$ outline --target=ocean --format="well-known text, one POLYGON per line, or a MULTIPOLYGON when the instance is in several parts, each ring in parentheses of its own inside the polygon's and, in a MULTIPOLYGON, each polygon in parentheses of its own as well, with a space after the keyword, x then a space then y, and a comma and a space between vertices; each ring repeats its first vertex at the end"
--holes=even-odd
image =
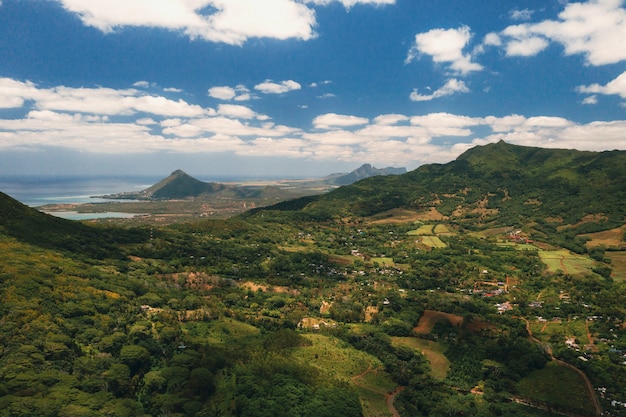
POLYGON ((0 191, 28 206, 35 207, 50 204, 64 204, 98 202, 107 201, 90 197, 94 196, 111 194, 130 191, 139 191, 149 187, 162 179, 162 177, 150 177, 146 176, 128 177, 58 177, 36 176, 19 177, 15 176, 0 176, 0 191))

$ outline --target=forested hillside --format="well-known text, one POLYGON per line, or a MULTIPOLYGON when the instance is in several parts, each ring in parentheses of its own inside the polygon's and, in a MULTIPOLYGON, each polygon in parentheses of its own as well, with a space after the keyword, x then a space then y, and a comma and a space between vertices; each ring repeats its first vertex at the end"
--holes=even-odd
POLYGON ((591 153, 518 147, 500 143, 470 150, 450 164, 425 166, 401 176, 374 177, 323 195, 294 200, 226 220, 206 220, 166 226, 140 226, 129 221, 115 226, 72 222, 50 217, 0 194, 0 416, 477 416, 624 415, 626 332, 626 245, 624 219, 624 152, 591 153))

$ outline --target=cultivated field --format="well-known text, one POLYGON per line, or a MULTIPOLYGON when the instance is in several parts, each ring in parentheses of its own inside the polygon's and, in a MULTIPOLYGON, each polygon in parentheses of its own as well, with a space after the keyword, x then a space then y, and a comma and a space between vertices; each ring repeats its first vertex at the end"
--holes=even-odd
POLYGON ((390 414, 385 395, 395 389, 396 385, 384 371, 382 363, 377 358, 362 351, 357 350, 337 339, 318 334, 305 334, 304 336, 312 342, 311 346, 296 348, 291 353, 292 357, 317 368, 322 376, 342 381, 352 384, 359 394, 365 417, 388 417, 390 414))
POLYGON ((463 323, 463 317, 453 314, 430 310, 425 310, 419 321, 417 326, 412 330, 418 334, 429 334, 432 330, 437 322, 442 321, 447 321, 454 326, 461 327, 463 323))
POLYGON ((540 258, 548 268, 548 272, 553 273, 557 273, 559 270, 566 274, 573 275, 580 274, 591 273, 594 265, 594 261, 587 257, 572 253, 567 250, 554 250, 550 251, 540 250, 538 254, 540 258))
POLYGON ((602 246, 609 248, 626 247, 626 242, 624 242, 624 236, 626 232, 626 225, 617 228, 600 232, 583 235, 582 236, 592 240, 587 241, 585 245, 589 248, 593 247, 602 246))
POLYGON ((612 276, 613 279, 622 281, 626 280, 626 251, 621 251, 619 252, 606 252, 605 255, 611 260, 612 276))
POLYGON ((427 225, 422 225, 418 228, 414 230, 407 232, 408 235, 412 236, 416 236, 433 235, 434 231, 435 225, 429 224, 427 225))
POLYGON ((430 364, 433 377, 438 380, 444 380, 450 368, 450 362, 444 354, 445 349, 445 345, 434 341, 422 339, 414 337, 392 337, 392 344, 395 346, 406 346, 422 353, 428 360, 430 364))
POLYGON ((553 361, 548 363, 543 369, 534 371, 518 383, 519 394, 524 398, 535 402, 549 404, 553 407, 558 407, 560 411, 566 411, 578 413, 582 413, 582 415, 593 415, 594 410, 590 403, 584 382, 578 373, 571 369, 553 361))

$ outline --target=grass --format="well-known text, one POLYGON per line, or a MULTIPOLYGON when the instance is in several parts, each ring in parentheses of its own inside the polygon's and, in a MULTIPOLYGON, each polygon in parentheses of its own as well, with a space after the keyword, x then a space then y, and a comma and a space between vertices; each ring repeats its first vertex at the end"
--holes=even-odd
POLYGON ((418 334, 429 334, 432 330, 435 324, 440 321, 447 321, 451 324, 455 326, 461 326, 463 322, 463 317, 456 315, 448 313, 438 311, 430 310, 425 310, 419 321, 417 326, 412 330, 418 334))
POLYGON ((544 402, 563 409, 578 412, 588 413, 592 415, 594 410, 591 406, 582 378, 575 371, 570 369, 555 362, 549 362, 543 369, 534 371, 518 383, 518 389, 521 396, 530 400, 544 402))
POLYGON ((429 224, 430 225, 422 225, 417 229, 407 232, 408 235, 415 236, 433 235, 434 233, 434 226, 429 224))
POLYGON ((439 235, 440 234, 454 234, 454 232, 448 228, 445 224, 437 224, 434 228, 433 230, 435 234, 439 235))
POLYGON ((594 261, 585 256, 574 254, 566 250, 556 250, 550 251, 540 250, 538 253, 540 258, 548 268, 548 272, 555 273, 561 271, 566 274, 572 275, 592 273, 592 269, 594 265, 594 261))
POLYGON ((591 239, 586 242, 585 246, 589 248, 598 246, 611 247, 616 248, 614 247, 626 246, 626 244, 623 239, 626 231, 626 225, 614 229, 582 235, 580 236, 584 237, 591 239))
POLYGON ((551 322, 553 321, 543 322, 536 321, 530 323, 531 330, 534 336, 540 339, 547 341, 552 335, 556 335, 562 338, 561 343, 564 343, 566 338, 571 337, 576 337, 582 347, 583 345, 590 344, 586 329, 586 325, 584 320, 575 320, 571 321, 551 322))
POLYGON ((254 326, 228 318, 224 318, 208 322, 189 322, 183 323, 183 331, 189 336, 191 340, 196 340, 204 342, 208 342, 215 345, 227 345, 231 343, 235 343, 240 342, 246 339, 260 334, 260 330, 254 326))
POLYGON ((383 366, 379 359, 367 353, 355 349, 339 339, 319 334, 310 333, 303 335, 312 342, 311 346, 302 347, 293 349, 291 353, 292 358, 317 368, 324 377, 350 383, 356 389, 360 399, 365 417, 376 417, 389 416, 389 411, 386 404, 385 393, 392 391, 397 386, 383 370, 383 366))
POLYGON ((405 346, 416 350, 423 354, 426 357, 430 364, 433 377, 438 380, 444 380, 450 368, 450 362, 444 354, 445 348, 443 344, 434 341, 422 339, 414 337, 392 337, 392 344, 395 346, 405 346))
POLYGON ((393 260, 393 258, 385 257, 373 257, 369 260, 373 263, 377 263, 382 266, 395 266, 395 264, 393 260))
POLYGON ((433 248, 444 248, 448 246, 438 238, 440 237, 434 236, 423 236, 420 242, 426 246, 433 248))
POLYGON ((613 280, 626 281, 626 251, 622 251, 620 252, 605 252, 605 256, 606 256, 611 260, 612 276, 613 280))

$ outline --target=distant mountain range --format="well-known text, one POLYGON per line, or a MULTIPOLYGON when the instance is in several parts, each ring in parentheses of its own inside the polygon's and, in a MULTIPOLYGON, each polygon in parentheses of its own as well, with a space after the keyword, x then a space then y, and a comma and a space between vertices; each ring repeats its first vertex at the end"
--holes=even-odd
MULTIPOLYGON (((212 182, 203 182, 191 176, 179 169, 173 172, 167 177, 150 187, 138 192, 125 192, 101 196, 97 196, 112 199, 147 200, 169 200, 194 198, 202 196, 211 197, 248 198, 263 198, 269 195, 274 196, 279 192, 278 187, 266 186, 257 186, 235 185, 212 182)), ((311 180, 312 183, 319 183, 329 186, 337 186, 348 185, 363 179, 375 176, 406 174, 406 168, 389 168, 378 169, 369 164, 365 164, 350 173, 333 174, 318 180, 311 180)))
POLYGON ((308 216, 319 219, 381 215, 394 209, 434 210, 452 220, 469 224, 473 222, 511 224, 535 220, 542 224, 548 222, 555 225, 575 224, 594 215, 594 225, 584 227, 598 229, 616 227, 624 223, 626 216, 626 151, 597 152, 517 146, 501 142, 471 148, 450 163, 424 165, 403 175, 371 177, 345 187, 341 187, 325 194, 283 202, 256 211, 276 210, 286 212, 296 212, 299 217, 308 216))
POLYGON ((342 186, 345 185, 349 185, 366 178, 377 176, 396 175, 401 175, 407 173, 406 168, 403 167, 399 168, 389 167, 380 169, 376 168, 369 164, 363 164, 363 165, 349 173, 332 174, 322 179, 325 182, 329 184, 342 186))

